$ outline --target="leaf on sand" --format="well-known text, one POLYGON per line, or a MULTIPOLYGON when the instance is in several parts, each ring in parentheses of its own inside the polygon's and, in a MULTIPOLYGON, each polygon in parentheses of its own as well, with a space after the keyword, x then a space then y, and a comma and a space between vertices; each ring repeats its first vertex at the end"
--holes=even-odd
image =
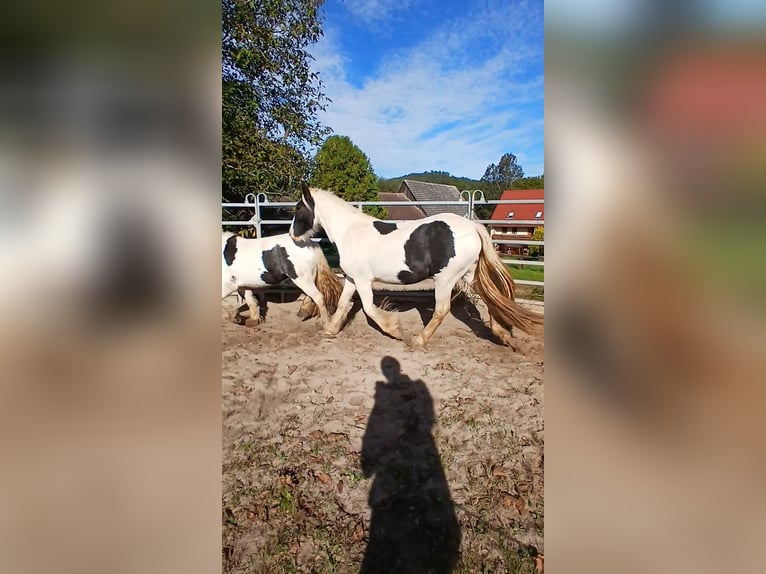
POLYGON ((456 372, 456 369, 451 363, 444 361, 436 364, 433 368, 435 370, 441 370, 453 372, 456 372))
POLYGON ((329 475, 320 470, 316 470, 318 471, 315 471, 315 475, 316 479, 320 481, 323 484, 327 484, 331 479, 329 475))

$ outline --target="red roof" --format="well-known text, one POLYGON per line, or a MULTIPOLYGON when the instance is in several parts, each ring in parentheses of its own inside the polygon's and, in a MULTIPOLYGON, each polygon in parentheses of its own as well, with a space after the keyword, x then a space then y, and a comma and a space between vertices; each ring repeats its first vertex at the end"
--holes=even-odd
MULTIPOLYGON (((491 219, 512 222, 518 220, 544 220, 544 203, 537 204, 505 204, 495 206, 491 219), (535 216, 538 212, 542 212, 539 218, 535 216), (508 217, 511 212, 514 212, 512 217, 508 217)), ((499 199, 503 200, 544 200, 544 189, 525 189, 523 190, 505 190, 499 199)))
POLYGON ((687 138, 695 142, 699 140, 726 145, 728 139, 761 134, 766 126, 766 79, 763 72, 766 61, 761 51, 736 49, 710 48, 693 48, 666 58, 647 87, 643 102, 644 112, 650 126, 660 134, 677 138, 687 138))

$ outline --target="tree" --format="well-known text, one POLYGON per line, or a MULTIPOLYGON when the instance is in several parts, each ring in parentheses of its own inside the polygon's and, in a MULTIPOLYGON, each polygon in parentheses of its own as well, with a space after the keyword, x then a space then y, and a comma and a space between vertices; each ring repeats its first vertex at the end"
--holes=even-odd
POLYGON ((510 153, 506 153, 501 158, 498 164, 490 164, 486 169, 481 181, 488 183, 488 190, 484 193, 489 193, 492 197, 487 196, 487 199, 498 199, 504 190, 512 188, 513 184, 518 180, 524 177, 524 172, 521 166, 517 162, 516 156, 510 153))
MULTIPOLYGON (((310 181, 311 185, 330 191, 347 201, 379 201, 376 177, 368 157, 347 136, 333 135, 325 140, 315 156, 314 163, 314 172, 310 181)), ((385 208, 377 207, 364 207, 365 212, 376 217, 385 217, 386 212, 385 208)))
POLYGON ((279 196, 297 192, 300 181, 307 178, 310 168, 309 149, 319 144, 330 131, 318 122, 318 113, 326 108, 328 100, 323 94, 321 80, 310 70, 311 54, 306 50, 322 36, 320 8, 324 0, 222 0, 222 124, 222 192, 224 200, 240 202, 247 193, 258 192, 279 196))
MULTIPOLYGON (((529 248, 529 255, 532 257, 540 257, 544 256, 544 246, 531 245, 529 248)), ((537 226, 534 230, 532 237, 532 240, 537 241, 544 241, 544 226, 537 226)))

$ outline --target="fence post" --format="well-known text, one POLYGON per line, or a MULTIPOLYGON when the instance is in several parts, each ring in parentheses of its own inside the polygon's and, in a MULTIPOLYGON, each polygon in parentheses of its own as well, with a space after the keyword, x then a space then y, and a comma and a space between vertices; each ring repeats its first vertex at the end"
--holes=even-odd
POLYGON ((460 197, 468 202, 468 211, 466 217, 470 220, 474 220, 474 213, 475 205, 477 201, 481 203, 486 203, 486 200, 484 196, 483 191, 479 190, 475 190, 471 191, 467 190, 460 191, 460 197))
POLYGON ((460 199, 468 202, 467 211, 465 217, 471 220, 472 206, 473 200, 471 194, 468 190, 461 190, 460 193, 460 199))
POLYGON ((269 203, 267 194, 261 193, 247 195, 246 200, 247 203, 247 197, 253 196, 254 200, 254 214, 250 221, 253 222, 256 229, 256 237, 260 239, 262 236, 261 220, 262 222, 261 211, 261 205, 269 203))
POLYGON ((474 219, 474 211, 476 203, 486 203, 486 200, 482 190, 473 190, 470 195, 472 200, 471 204, 470 219, 474 219))

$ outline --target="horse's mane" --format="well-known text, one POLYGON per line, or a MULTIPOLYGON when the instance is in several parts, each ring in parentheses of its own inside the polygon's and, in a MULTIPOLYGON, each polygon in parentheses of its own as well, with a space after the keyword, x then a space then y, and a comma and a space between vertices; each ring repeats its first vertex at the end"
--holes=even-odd
POLYGON ((310 188, 310 191, 315 198, 321 197, 323 202, 332 204, 333 209, 343 209, 348 213, 367 218, 374 219, 357 208, 347 202, 341 198, 326 190, 318 188, 310 188))

